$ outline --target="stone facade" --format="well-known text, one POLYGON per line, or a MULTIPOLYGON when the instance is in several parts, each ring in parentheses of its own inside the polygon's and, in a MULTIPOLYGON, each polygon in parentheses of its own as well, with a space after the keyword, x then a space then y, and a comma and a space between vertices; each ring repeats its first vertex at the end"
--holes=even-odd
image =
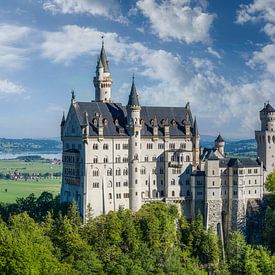
MULTIPOLYGON (((112 102, 111 97, 112 78, 103 44, 98 62, 94 79, 95 93, 95 101, 89 102, 80 102, 72 95, 71 104, 67 117, 62 117, 61 130, 61 137, 63 144, 63 175, 61 193, 61 201, 76 201, 84 220, 91 215, 95 216, 117 210, 121 207, 137 211, 143 204, 161 200, 178 205, 184 212, 188 219, 194 217, 199 213, 203 214, 206 227, 212 227, 225 234, 232 229, 242 229, 245 225, 246 205, 248 200, 261 199, 263 194, 264 167, 260 160, 226 158, 224 150, 224 141, 220 135, 215 140, 213 148, 201 148, 197 121, 193 118, 189 103, 184 107, 156 107, 140 106, 137 91, 133 80, 127 106, 112 102)), ((263 148, 259 148, 258 152, 263 157, 263 148)))

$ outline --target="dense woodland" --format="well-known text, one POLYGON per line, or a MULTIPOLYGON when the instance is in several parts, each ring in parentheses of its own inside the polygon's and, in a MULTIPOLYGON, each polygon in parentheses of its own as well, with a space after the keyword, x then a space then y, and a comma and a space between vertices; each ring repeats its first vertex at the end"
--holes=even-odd
POLYGON ((269 198, 269 205, 266 210, 263 246, 248 245, 241 233, 233 232, 227 242, 225 249, 225 260, 222 247, 216 234, 211 230, 206 231, 203 227, 201 215, 189 224, 183 216, 180 217, 176 207, 161 202, 144 205, 141 210, 135 213, 128 210, 121 210, 94 218, 90 218, 87 224, 83 225, 75 204, 69 205, 64 204, 60 205, 58 197, 54 198, 50 193, 45 192, 37 199, 33 194, 24 199, 18 199, 16 203, 0 205, 1 220, 0 225, 0 274, 7 274, 275 274, 275 258, 272 254, 275 250, 275 196, 269 198))

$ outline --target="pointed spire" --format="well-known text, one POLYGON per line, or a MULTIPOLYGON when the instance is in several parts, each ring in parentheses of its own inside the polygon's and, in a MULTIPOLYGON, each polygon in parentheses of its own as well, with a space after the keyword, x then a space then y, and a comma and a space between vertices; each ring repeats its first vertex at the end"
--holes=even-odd
POLYGON ((197 124, 196 117, 195 118, 193 128, 193 133, 196 137, 197 136, 199 135, 198 128, 197 124))
POLYGON ((130 93, 128 103, 127 105, 130 106, 140 106, 139 103, 137 92, 136 90, 135 83, 134 78, 135 80, 135 78, 133 74, 132 81, 131 91, 130 93))
POLYGON ((102 36, 102 46, 100 56, 100 58, 99 58, 102 63, 104 70, 105 73, 109 73, 110 72, 109 70, 109 66, 105 50, 104 45, 104 36, 102 36))
POLYGON ((65 113, 63 111, 62 121, 61 122, 61 126, 64 126, 65 122, 66 122, 65 117, 65 113))
POLYGON ((221 137, 220 132, 218 136, 215 141, 216 142, 224 142, 224 139, 221 137))
POLYGON ((74 103, 75 103, 76 99, 75 101, 75 93, 73 89, 71 92, 71 102, 74 103))

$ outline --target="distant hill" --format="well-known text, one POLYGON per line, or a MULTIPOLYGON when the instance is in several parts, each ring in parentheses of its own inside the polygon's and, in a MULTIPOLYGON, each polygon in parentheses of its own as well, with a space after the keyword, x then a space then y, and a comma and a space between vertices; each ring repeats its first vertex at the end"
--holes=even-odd
MULTIPOLYGON (((226 140, 225 143, 225 152, 230 156, 247 157, 256 158, 256 151, 257 147, 255 139, 248 139, 244 140, 226 140)), ((212 148, 214 144, 215 137, 201 135, 201 146, 203 147, 212 148)))
POLYGON ((16 154, 32 152, 36 153, 45 154, 49 154, 60 153, 62 149, 62 146, 61 141, 57 140, 49 139, 16 139, 0 138, 0 153, 7 153, 16 154))
MULTIPOLYGON (((14 139, 0 138, 0 154, 3 153, 19 154, 24 153, 52 154, 57 153, 61 153, 62 149, 62 145, 61 141, 56 138, 52 139, 14 139)), ((248 139, 246 140, 240 140, 238 141, 234 140, 230 140, 226 141, 225 146, 225 150, 229 156, 252 157, 256 157, 256 143, 254 139, 248 139)), ((201 146, 210 148, 213 147, 215 137, 203 135, 201 137, 201 146)))

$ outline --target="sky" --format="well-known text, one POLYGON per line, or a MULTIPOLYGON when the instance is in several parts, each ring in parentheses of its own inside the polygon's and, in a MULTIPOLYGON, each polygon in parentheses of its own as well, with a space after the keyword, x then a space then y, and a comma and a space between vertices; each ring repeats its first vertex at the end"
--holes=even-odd
POLYGON ((77 101, 90 101, 94 99, 94 89, 92 80, 95 73, 97 57, 100 51, 103 36, 113 81, 112 98, 114 102, 127 103, 133 72, 141 105, 151 106, 185 106, 189 101, 193 115, 197 118, 200 135, 214 135, 220 133, 225 138, 254 138, 254 129, 259 129, 259 111, 267 100, 275 106, 275 0, 218 1, 196 0, 104 0, 0 0, 0 137, 21 138, 25 137, 38 138, 58 137, 61 131, 59 127, 63 111, 67 112, 70 105, 71 90, 74 89, 77 101))

